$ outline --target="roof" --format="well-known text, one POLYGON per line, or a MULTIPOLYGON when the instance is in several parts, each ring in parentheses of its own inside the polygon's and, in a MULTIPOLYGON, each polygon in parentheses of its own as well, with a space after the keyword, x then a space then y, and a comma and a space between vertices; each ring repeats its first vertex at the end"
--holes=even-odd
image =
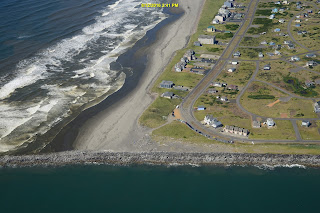
POLYGON ((200 35, 199 38, 206 39, 214 39, 215 37, 216 36, 204 35, 200 35))
POLYGON ((163 84, 173 84, 173 82, 172 81, 168 81, 164 80, 160 83, 163 84))
POLYGON ((208 26, 208 28, 213 29, 211 28, 215 29, 215 26, 210 26, 212 25, 208 26))
POLYGON ((164 92, 162 96, 165 96, 170 97, 174 95, 174 93, 172 92, 165 92, 165 94, 164 92))

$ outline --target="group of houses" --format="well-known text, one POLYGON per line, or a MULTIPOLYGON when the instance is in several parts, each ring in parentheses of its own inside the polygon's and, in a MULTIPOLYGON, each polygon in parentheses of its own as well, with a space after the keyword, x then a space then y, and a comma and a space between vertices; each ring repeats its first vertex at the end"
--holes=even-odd
POLYGON ((213 115, 206 115, 204 119, 204 123, 207 125, 212 126, 214 128, 222 127, 223 126, 221 122, 216 118, 213 117, 213 115))
POLYGON ((224 128, 224 132, 228 133, 233 134, 244 136, 248 136, 249 134, 249 130, 247 130, 247 129, 234 126, 230 126, 226 125, 224 128))
POLYGON ((191 61, 196 59, 195 54, 195 52, 191 49, 189 49, 184 55, 181 59, 176 65, 175 63, 175 68, 174 66, 176 72, 181 72, 186 67, 187 63, 191 61))

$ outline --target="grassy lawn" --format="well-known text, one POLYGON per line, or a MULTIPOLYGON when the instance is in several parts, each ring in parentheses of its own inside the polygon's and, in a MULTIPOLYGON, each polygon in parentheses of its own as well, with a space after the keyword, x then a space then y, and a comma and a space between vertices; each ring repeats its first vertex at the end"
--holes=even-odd
POLYGON ((299 129, 300 134, 302 139, 307 140, 320 140, 320 135, 318 130, 320 127, 320 121, 313 121, 311 122, 311 126, 307 127, 302 127, 301 125, 301 121, 297 121, 297 125, 299 129))
POLYGON ((320 155, 320 145, 304 144, 305 145, 293 144, 285 144, 263 143, 257 143, 253 145, 248 143, 226 144, 212 140, 210 140, 195 132, 188 128, 186 125, 176 121, 175 121, 156 130, 152 134, 152 139, 156 141, 161 143, 163 142, 167 143, 180 141, 186 143, 202 145, 206 145, 203 147, 208 150, 207 145, 211 146, 214 152, 235 153, 263 153, 286 154, 311 154, 320 155))
POLYGON ((263 127, 257 129, 253 128, 251 128, 251 132, 249 136, 250 139, 262 139, 273 140, 271 139, 278 140, 294 140, 296 139, 294 130, 292 125, 290 121, 284 120, 278 120, 274 122, 276 122, 276 126, 270 129, 263 127))
POLYGON ((317 116, 313 111, 313 100, 307 100, 292 98, 287 102, 282 102, 276 103, 272 106, 268 105, 275 102, 281 97, 287 97, 288 95, 276 89, 258 82, 253 82, 241 98, 241 103, 244 108, 253 113, 261 116, 268 117, 276 117, 280 118, 281 117, 294 118, 298 117, 304 118, 302 117, 309 118, 316 118, 317 116), (250 96, 256 96, 260 97, 261 99, 250 98, 250 96), (266 98, 261 98, 262 97, 268 97, 266 98))
POLYGON ((255 69, 255 63, 251 62, 245 62, 243 61, 239 63, 236 68, 236 71, 232 73, 228 73, 227 71, 222 72, 217 78, 217 81, 222 82, 226 82, 228 85, 233 84, 233 85, 242 86, 246 84, 251 77, 255 69))
POLYGON ((162 124, 166 123, 166 116, 167 116, 174 110, 175 106, 179 104, 182 101, 179 99, 169 99, 158 97, 143 114, 140 118, 139 121, 140 124, 151 128, 155 128, 162 125, 162 124))

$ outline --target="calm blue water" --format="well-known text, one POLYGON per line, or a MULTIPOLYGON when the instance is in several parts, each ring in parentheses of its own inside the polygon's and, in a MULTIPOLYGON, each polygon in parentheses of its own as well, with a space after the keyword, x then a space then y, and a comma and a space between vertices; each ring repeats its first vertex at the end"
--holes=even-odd
POLYGON ((79 166, 75 167, 8 169, 0 169, 0 196, 1 212, 138 212, 220 212, 267 212, 319 212, 320 169, 278 168, 272 171, 249 167, 250 168, 234 167, 227 168, 217 167, 202 167, 198 168, 184 167, 173 168, 157 167, 122 167, 100 166, 79 166))
MULTIPOLYGON (((48 1, 38 0, 0 0, 0 7, 0 147, 0 152, 11 150, 24 144, 31 143, 54 127, 75 116, 88 107, 96 104, 100 101, 99 97, 108 95, 122 87, 126 77, 122 70, 112 70, 109 65, 117 60, 118 56, 132 46, 135 41, 143 37, 145 33, 166 17, 161 8, 140 8, 141 0, 52 0, 48 1)), ((160 0, 152 0, 148 2, 156 2, 160 0)))

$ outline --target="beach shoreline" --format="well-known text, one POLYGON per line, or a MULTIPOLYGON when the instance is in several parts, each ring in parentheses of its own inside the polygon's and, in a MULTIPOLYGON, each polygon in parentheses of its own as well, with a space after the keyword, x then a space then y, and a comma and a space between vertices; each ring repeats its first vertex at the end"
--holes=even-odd
POLYGON ((183 9, 184 13, 176 20, 166 25, 157 32, 157 37, 154 43, 147 47, 139 50, 138 55, 139 53, 148 55, 147 61, 146 70, 142 75, 136 87, 128 95, 117 102, 107 109, 100 112, 96 115, 86 121, 80 129, 72 148, 78 150, 107 150, 117 152, 137 152, 158 150, 159 144, 150 139, 151 130, 141 126, 138 123, 139 118, 146 108, 152 103, 156 96, 150 93, 150 90, 156 80, 171 60, 177 50, 184 48, 188 44, 190 36, 195 32, 205 0, 195 2, 191 0, 179 1, 179 2, 178 15, 183 9))

